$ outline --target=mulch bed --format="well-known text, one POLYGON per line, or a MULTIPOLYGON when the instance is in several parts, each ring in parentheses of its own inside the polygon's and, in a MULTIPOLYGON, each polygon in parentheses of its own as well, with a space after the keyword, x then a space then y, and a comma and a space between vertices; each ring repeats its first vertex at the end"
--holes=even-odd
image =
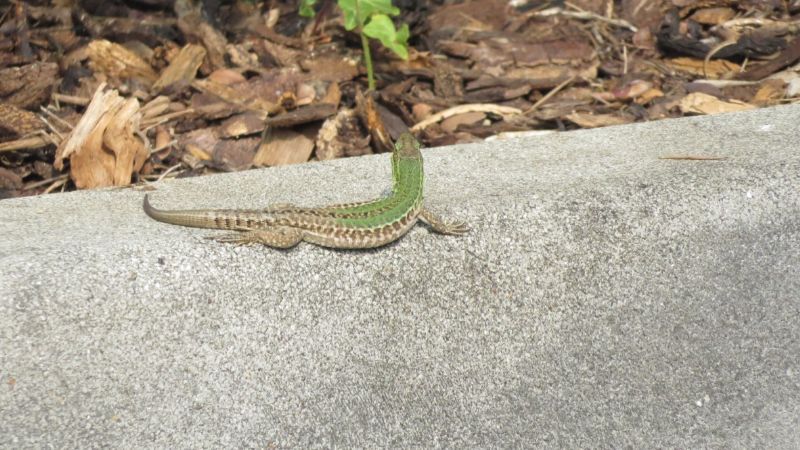
MULTIPOLYGON (((296 2, 155 0, 14 1, 0 8, 0 199, 58 191, 148 183, 159 179, 331 159, 389 151, 393 139, 408 128, 428 147, 548 130, 572 130, 700 114, 713 114, 797 102, 800 94, 800 2, 705 0, 541 1, 471 0, 455 3, 395 1, 401 12, 395 21, 410 26, 409 59, 404 61, 374 41, 371 47, 378 88, 368 91, 359 35, 345 29, 335 1, 321 0, 314 19, 300 17, 296 2)), ((682 155, 687 159, 712 159, 714 155, 682 155)))

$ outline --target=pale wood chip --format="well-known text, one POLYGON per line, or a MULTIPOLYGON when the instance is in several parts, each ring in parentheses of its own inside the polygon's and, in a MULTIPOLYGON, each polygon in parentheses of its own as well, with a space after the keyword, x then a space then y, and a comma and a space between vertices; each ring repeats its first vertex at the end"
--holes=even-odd
POLYGON ((136 134, 140 127, 141 115, 138 100, 133 97, 125 101, 116 112, 103 134, 103 143, 104 147, 111 150, 115 156, 115 161, 112 179, 115 186, 124 186, 130 184, 132 175, 140 170, 149 156, 149 152, 144 143, 136 134))
POLYGON ((523 113, 520 109, 516 108, 492 104, 468 104, 466 105, 461 105, 444 110, 432 115, 426 119, 418 123, 411 127, 411 131, 416 131, 421 130, 431 125, 449 117, 469 112, 474 112, 493 113, 502 116, 511 116, 523 113))
POLYGON ((178 54, 163 71, 152 87, 153 92, 161 92, 170 88, 177 88, 190 85, 195 78, 198 70, 201 66, 206 55, 206 51, 203 47, 192 44, 188 44, 182 48, 178 54))
POLYGON ((265 122, 259 113, 247 112, 249 113, 238 114, 226 119, 220 126, 218 130, 220 136, 224 138, 229 138, 236 137, 258 133, 264 130, 265 126, 265 122))
POLYGON ((103 73, 112 78, 117 79, 123 79, 133 78, 145 82, 150 85, 157 79, 157 75, 150 65, 134 53, 123 46, 103 39, 92 41, 87 47, 90 66, 97 72, 103 73))
POLYGON ((685 96, 679 103, 679 107, 684 114, 712 114, 750 110, 758 108, 756 106, 740 101, 732 99, 726 101, 711 95, 700 92, 695 92, 685 96))
POLYGON ((59 170, 63 169, 65 159, 70 158, 70 176, 79 189, 83 189, 116 185, 121 186, 130 184, 133 173, 140 170, 149 156, 148 148, 139 136, 141 116, 138 100, 131 98, 126 100, 115 90, 104 91, 105 84, 100 84, 84 114, 73 129, 58 146, 54 166, 59 170))
POLYGON ((583 128, 593 128, 607 126, 627 124, 634 122, 634 118, 629 116, 621 116, 617 114, 597 114, 574 112, 565 116, 566 119, 578 125, 583 128))
POLYGON ((308 161, 312 153, 314 146, 314 141, 303 134, 287 129, 276 129, 272 131, 269 139, 261 145, 252 162, 258 166, 276 166, 301 163, 308 161))
POLYGON ((104 91, 105 82, 98 87, 83 115, 74 128, 60 144, 56 151, 54 166, 59 170, 63 170, 63 160, 70 157, 84 145, 90 134, 95 128, 102 117, 110 110, 114 109, 123 102, 116 90, 104 91))

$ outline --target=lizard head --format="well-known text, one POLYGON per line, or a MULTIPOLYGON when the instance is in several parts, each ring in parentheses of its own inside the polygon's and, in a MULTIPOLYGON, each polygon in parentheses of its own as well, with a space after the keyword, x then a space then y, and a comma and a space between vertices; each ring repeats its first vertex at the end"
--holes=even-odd
POLYGON ((395 151, 401 158, 418 158, 420 155, 420 151, 421 145, 410 132, 404 132, 397 140, 395 144, 395 151))

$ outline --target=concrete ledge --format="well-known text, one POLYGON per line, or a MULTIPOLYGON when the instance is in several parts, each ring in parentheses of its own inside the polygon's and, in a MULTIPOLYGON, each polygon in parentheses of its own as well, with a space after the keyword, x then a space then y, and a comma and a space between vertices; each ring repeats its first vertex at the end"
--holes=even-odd
MULTIPOLYGON (((427 199, 433 210, 468 221, 474 230, 463 239, 433 235, 420 226, 391 248, 363 252, 332 251, 304 244, 287 253, 260 247, 231 247, 202 239, 215 232, 153 222, 141 212, 142 191, 113 190, 0 201, 0 447, 298 447, 698 447, 797 448, 800 444, 800 195, 799 105, 745 113, 665 121, 426 151, 427 199), (720 161, 664 160, 669 155, 720 156, 720 161)), ((287 201, 310 205, 364 199, 379 194, 389 183, 388 158, 380 156, 161 183, 150 197, 158 207, 252 207, 287 201)))

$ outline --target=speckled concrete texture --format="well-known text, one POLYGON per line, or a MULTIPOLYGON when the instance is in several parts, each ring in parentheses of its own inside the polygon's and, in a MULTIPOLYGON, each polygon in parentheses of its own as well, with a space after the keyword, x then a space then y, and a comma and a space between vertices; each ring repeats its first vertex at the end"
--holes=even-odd
MULTIPOLYGON (((0 202, 0 447, 234 448, 401 447, 799 448, 800 437, 800 105, 744 113, 666 121, 426 150, 427 202, 433 211, 470 222, 472 233, 462 238, 434 235, 420 225, 395 245, 374 251, 333 251, 304 244, 290 251, 224 245, 203 239, 216 231, 176 227, 152 221, 141 212, 143 192, 131 189, 73 193, 0 202), (660 159, 660 156, 724 156, 716 161, 660 159)), ((149 195, 158 208, 253 208, 280 201, 311 205, 366 199, 385 191, 389 178, 388 155, 159 183, 149 195)))

